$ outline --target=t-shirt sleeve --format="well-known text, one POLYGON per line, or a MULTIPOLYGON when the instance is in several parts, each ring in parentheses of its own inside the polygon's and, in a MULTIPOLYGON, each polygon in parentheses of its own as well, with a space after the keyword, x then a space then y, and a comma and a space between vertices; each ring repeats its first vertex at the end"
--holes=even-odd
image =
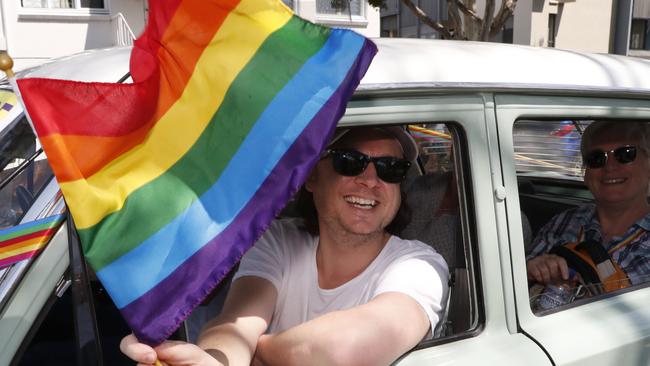
POLYGON ((376 289, 374 296, 388 292, 397 292, 405 294, 411 297, 422 307, 430 321, 432 333, 434 332, 442 317, 447 302, 448 292, 448 267, 442 256, 436 253, 416 256, 399 261, 390 265, 384 273, 376 289))
POLYGON ((234 276, 233 281, 241 277, 248 276, 253 276, 262 278, 267 280, 273 284, 275 288, 279 291, 282 279, 284 265, 285 257, 284 248, 281 241, 284 240, 285 229, 281 223, 276 221, 271 224, 269 228, 242 258, 238 270, 234 276))

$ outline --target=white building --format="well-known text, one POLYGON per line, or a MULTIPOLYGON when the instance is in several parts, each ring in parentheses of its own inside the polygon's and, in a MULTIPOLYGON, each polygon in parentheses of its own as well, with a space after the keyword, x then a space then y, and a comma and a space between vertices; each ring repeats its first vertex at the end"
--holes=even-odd
MULTIPOLYGON (((83 51, 83 50, 129 44, 134 36, 138 36, 144 28, 147 15, 147 0, 0 0, 0 49, 6 49, 14 59, 16 70, 39 64, 51 58, 83 51)), ((369 6, 366 0, 339 0, 340 7, 335 9, 333 0, 282 0, 288 5, 301 17, 324 25, 349 28, 369 37, 379 37, 380 22, 379 10, 369 6)))

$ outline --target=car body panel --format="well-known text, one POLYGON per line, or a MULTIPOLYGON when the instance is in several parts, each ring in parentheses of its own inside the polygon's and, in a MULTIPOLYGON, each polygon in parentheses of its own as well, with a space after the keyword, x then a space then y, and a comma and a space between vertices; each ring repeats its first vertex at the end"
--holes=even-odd
POLYGON ((42 310, 43 306, 52 295, 69 264, 67 230, 67 225, 63 224, 43 251, 32 264, 16 289, 13 296, 0 313, 0 365, 8 365, 12 360, 14 355, 42 310))
MULTIPOLYGON (((515 282, 516 301, 520 327, 543 345, 557 365, 634 365, 647 363, 650 358, 650 308, 646 305, 650 297, 650 287, 615 294, 607 299, 603 299, 542 316, 535 316, 530 308, 527 282, 515 282)), ((610 118, 650 120, 650 102, 642 99, 607 99, 604 93, 602 98, 580 97, 569 98, 545 96, 496 95, 498 127, 501 145, 502 167, 507 195, 508 218, 511 223, 510 228, 513 273, 515 278, 526 278, 524 246, 518 224, 520 208, 512 136, 513 122, 520 118, 586 118, 606 117, 610 118)))

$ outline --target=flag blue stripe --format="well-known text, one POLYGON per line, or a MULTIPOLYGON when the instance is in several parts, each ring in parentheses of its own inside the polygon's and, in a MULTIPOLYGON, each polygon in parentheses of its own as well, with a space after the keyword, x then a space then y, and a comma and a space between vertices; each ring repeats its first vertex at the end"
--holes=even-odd
POLYGON ((141 296, 167 277, 188 258, 199 250, 228 226, 232 220, 252 197, 286 151, 336 90, 348 73, 364 43, 364 38, 352 32, 340 30, 333 30, 323 48, 311 58, 270 103, 248 135, 218 181, 207 191, 186 211, 134 249, 102 269, 97 274, 119 309, 141 296), (250 156, 260 156, 268 158, 254 160, 250 156), (124 278, 130 278, 126 284, 124 278))
POLYGON ((16 232, 25 230, 42 224, 54 222, 63 218, 64 215, 56 215, 52 216, 25 223, 9 228, 0 230, 0 236, 11 234, 16 232))

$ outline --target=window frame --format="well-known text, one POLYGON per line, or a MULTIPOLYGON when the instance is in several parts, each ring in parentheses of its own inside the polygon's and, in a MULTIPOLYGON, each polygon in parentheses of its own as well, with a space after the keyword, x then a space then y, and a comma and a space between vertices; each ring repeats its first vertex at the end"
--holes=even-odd
POLYGON ((26 7, 21 4, 19 6, 18 13, 19 19, 86 19, 107 16, 111 14, 110 0, 103 0, 103 8, 83 8, 80 6, 81 0, 74 0, 74 8, 46 8, 26 7))
POLYGON ((334 14, 322 13, 319 12, 317 2, 320 1, 331 1, 329 0, 314 0, 314 10, 315 18, 318 23, 335 25, 356 26, 366 26, 368 23, 367 12, 368 14, 368 4, 367 0, 358 0, 360 3, 360 10, 361 14, 353 14, 351 15, 347 13, 334 14))
POLYGON ((639 96, 623 96, 619 94, 605 92, 582 95, 573 93, 569 96, 499 94, 495 95, 497 125, 495 133, 499 134, 499 150, 504 181, 505 201, 507 208, 507 221, 516 300, 518 325, 522 331, 534 339, 545 349, 556 364, 569 364, 582 365, 593 364, 595 345, 606 345, 597 356, 600 364, 610 364, 614 362, 629 364, 636 363, 632 350, 647 342, 647 334, 638 331, 650 327, 650 311, 647 307, 647 300, 650 295, 650 283, 568 305, 538 316, 533 313, 530 307, 524 245, 519 224, 521 217, 513 143, 513 124, 520 119, 547 119, 551 120, 566 119, 619 119, 650 120, 650 98, 639 96), (611 324, 617 324, 617 337, 611 337, 611 324), (575 339, 589 339, 591 342, 575 342, 575 339), (565 344, 573 344, 568 349, 565 344))

